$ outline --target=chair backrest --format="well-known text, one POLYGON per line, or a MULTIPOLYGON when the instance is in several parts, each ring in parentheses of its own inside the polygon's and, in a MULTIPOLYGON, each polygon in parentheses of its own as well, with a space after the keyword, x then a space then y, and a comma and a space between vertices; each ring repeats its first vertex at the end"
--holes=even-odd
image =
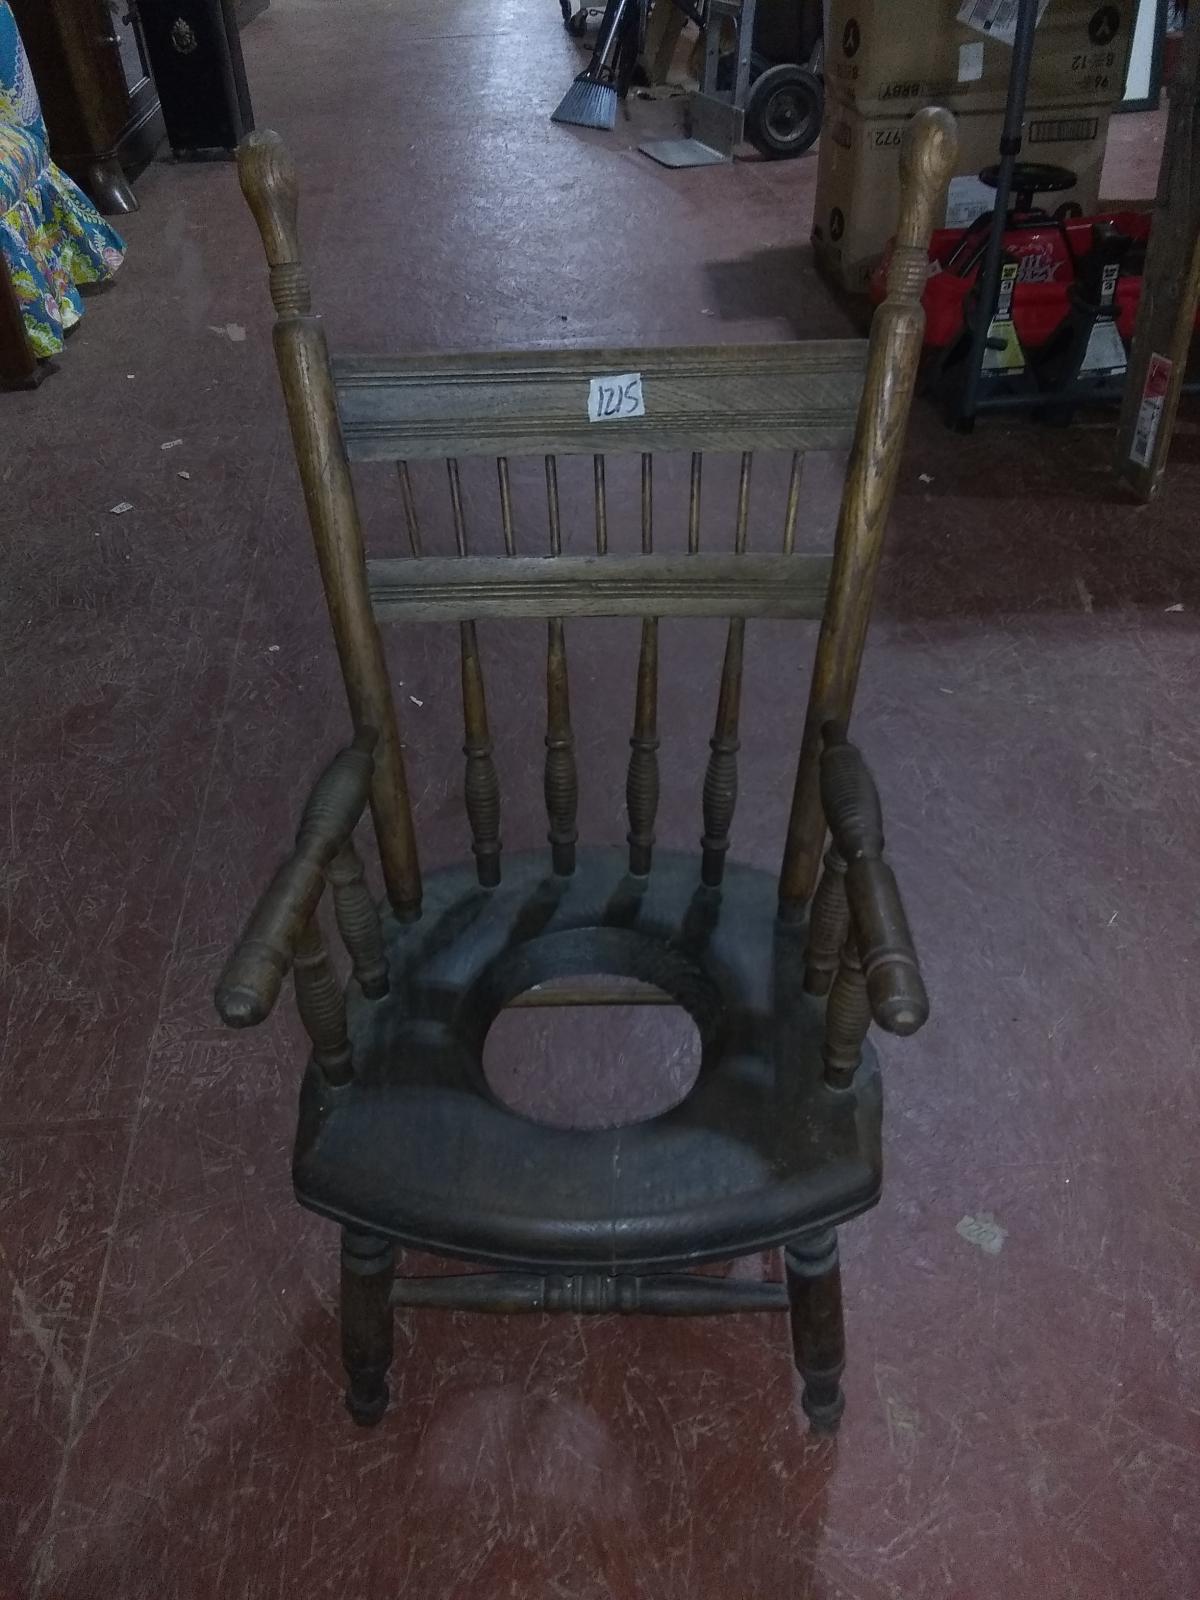
POLYGON ((420 914, 421 880, 404 757, 377 624, 393 620, 453 620, 459 623, 466 761, 465 804, 481 884, 500 881, 499 786, 493 759, 476 622, 494 616, 547 620, 545 794, 554 869, 569 874, 575 861, 577 793, 564 617, 642 616, 627 794, 631 872, 650 871, 658 795, 658 618, 719 615, 729 619, 711 749, 703 790, 703 880, 719 885, 734 812, 745 623, 748 616, 822 619, 780 879, 781 909, 798 915, 814 889, 825 832, 817 777, 822 726, 848 723, 921 345, 928 238, 954 159, 954 120, 933 109, 914 117, 903 151, 901 217, 886 299, 875 315, 870 339, 745 347, 573 351, 330 360, 299 253, 296 176, 277 134, 253 133, 238 153, 242 187, 260 229, 271 271, 275 347, 306 501, 356 731, 378 730, 371 800, 388 897, 398 917, 420 914), (850 457, 832 558, 794 549, 803 453, 850 445, 850 457), (367 562, 350 470, 351 460, 395 460, 411 556, 367 562), (740 455, 732 554, 702 551, 700 514, 705 450, 740 455), (691 452, 685 552, 655 550, 654 455, 662 450, 691 452), (755 452, 791 452, 788 489, 774 554, 747 549, 755 452), (425 458, 445 460, 455 555, 427 555, 408 463, 425 458), (472 554, 459 461, 475 455, 496 458, 495 508, 504 554, 472 554), (640 456, 640 554, 609 552, 608 455, 640 456), (591 457, 595 554, 565 554, 558 458, 591 457), (509 461, 523 455, 544 458, 546 518, 538 548, 515 526, 509 461))

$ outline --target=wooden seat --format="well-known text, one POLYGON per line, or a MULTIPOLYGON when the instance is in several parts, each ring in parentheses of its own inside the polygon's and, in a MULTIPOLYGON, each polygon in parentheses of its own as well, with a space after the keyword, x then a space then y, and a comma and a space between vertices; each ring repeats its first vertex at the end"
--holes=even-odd
POLYGON ((920 347, 928 233, 953 161, 954 122, 942 111, 914 117, 904 157, 904 200, 888 291, 868 341, 690 350, 565 351, 330 361, 299 256, 295 177, 276 135, 253 134, 240 153, 240 175, 270 261, 277 357, 355 735, 316 782, 292 849, 261 899, 217 986, 218 1011, 234 1027, 263 1022, 290 970, 312 1050, 302 1089, 293 1176, 299 1201, 342 1225, 342 1331, 351 1415, 374 1423, 386 1408, 394 1306, 696 1313, 786 1308, 813 1426, 837 1426, 844 1358, 836 1226, 875 1203, 881 1182, 881 1074, 866 1031, 916 1032, 929 1009, 898 891, 885 859, 879 800, 859 753, 845 738, 920 347), (622 1004, 636 980, 639 999, 683 1008, 701 1045, 697 1082, 674 1108, 630 1125, 583 1130, 542 1125, 501 1102, 484 1074, 483 1046, 496 1017, 512 1004, 622 1004), (747 618, 822 619, 781 871, 776 875, 731 860, 747 618), (378 629, 443 621, 458 624, 464 730, 464 802, 473 860, 423 877, 418 859, 405 759, 378 629), (627 850, 578 842, 578 791, 566 617, 641 617, 629 684, 633 710, 626 788, 627 850), (728 618, 695 855, 658 849, 660 617, 728 618), (506 854, 479 633, 496 619, 539 619, 545 631, 544 785, 549 849, 506 854), (846 444, 852 447, 833 557, 795 548, 803 452, 846 444), (394 460, 397 506, 411 554, 366 560, 349 463, 394 460), (706 549, 701 532, 706 450, 739 457, 730 552, 706 549), (685 550, 656 546, 655 454, 689 451, 685 550), (782 450, 789 465, 773 553, 751 534, 755 458, 782 450), (608 461, 632 452, 641 460, 635 553, 622 550, 608 461), (784 1245, 784 1283, 691 1273, 690 1267, 784 1245), (454 552, 435 551, 415 478, 440 461, 454 552), (469 526, 462 463, 484 455, 495 460, 489 527, 469 526), (424 1279, 394 1275, 397 1244, 491 1269, 424 1279), (564 509, 559 465, 589 470, 589 551, 564 509), (544 474, 544 534, 515 508, 514 480, 529 455, 544 474), (374 903, 352 835, 371 806, 386 900, 374 903), (353 976, 336 976, 318 916, 326 887, 353 976))
POLYGON ((820 1059, 824 1007, 803 989, 805 928, 777 918, 776 877, 731 863, 718 894, 701 886, 692 855, 661 856, 647 877, 632 877, 622 852, 587 849, 569 877, 555 876, 543 852, 508 859, 500 886, 482 890, 471 868, 452 869, 427 879, 420 923, 386 923, 390 994, 376 1003, 351 995, 348 1040, 361 1070, 344 1090, 309 1076, 294 1167, 297 1191, 308 1205, 361 1232, 374 1228, 433 1253, 499 1261, 526 1271, 639 1270, 728 1257, 781 1243, 812 1225, 851 1216, 876 1201, 880 1175, 878 1079, 872 1064, 859 1066, 853 1096, 827 1094, 819 1074, 794 1071, 795 1062, 820 1059), (481 1057, 488 1028, 505 1005, 542 983, 596 973, 651 984, 693 1017, 703 1046, 696 1088, 672 1112, 631 1126, 579 1132, 540 1125, 503 1106, 486 1086, 481 1057))

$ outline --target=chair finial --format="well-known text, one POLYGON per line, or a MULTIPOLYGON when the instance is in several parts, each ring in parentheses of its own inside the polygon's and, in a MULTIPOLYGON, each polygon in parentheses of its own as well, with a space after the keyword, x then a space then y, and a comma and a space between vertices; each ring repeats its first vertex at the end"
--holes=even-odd
POLYGON ((941 223, 944 195, 955 166, 958 143, 956 122, 951 114, 942 108, 928 107, 914 116, 900 152, 901 196, 900 215, 888 284, 889 294, 904 299, 919 300, 924 288, 930 233, 941 223))
POLYGON ((265 130, 250 133, 240 144, 237 155, 240 186, 258 227, 271 273, 271 295, 278 316, 302 315, 310 310, 311 300, 306 270, 302 265, 297 221, 298 183, 295 169, 283 140, 275 131, 265 130))

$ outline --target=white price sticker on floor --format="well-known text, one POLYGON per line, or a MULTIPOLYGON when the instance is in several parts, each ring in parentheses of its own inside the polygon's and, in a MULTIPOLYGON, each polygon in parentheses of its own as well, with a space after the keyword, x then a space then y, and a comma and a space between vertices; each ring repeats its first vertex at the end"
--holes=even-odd
POLYGON ((602 377, 593 377, 590 381, 588 401, 588 417, 592 423, 633 419, 646 416, 646 411, 641 374, 636 372, 602 377))

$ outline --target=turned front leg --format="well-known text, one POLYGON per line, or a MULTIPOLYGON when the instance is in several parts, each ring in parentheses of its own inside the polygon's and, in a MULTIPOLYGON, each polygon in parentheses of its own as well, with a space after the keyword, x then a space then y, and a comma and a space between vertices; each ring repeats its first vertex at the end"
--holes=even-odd
POLYGON ((343 1363, 349 1381, 345 1396, 345 1404, 356 1424, 371 1425, 381 1420, 389 1400, 387 1377, 393 1357, 394 1325, 390 1298, 394 1271, 394 1247, 385 1239, 343 1230, 341 1252, 341 1326, 343 1363))
POLYGON ((845 1364, 845 1345, 840 1268, 836 1231, 830 1229, 796 1238, 786 1247, 785 1258, 794 1360, 804 1382, 802 1403, 815 1431, 835 1432, 845 1406, 841 1380, 845 1364))

